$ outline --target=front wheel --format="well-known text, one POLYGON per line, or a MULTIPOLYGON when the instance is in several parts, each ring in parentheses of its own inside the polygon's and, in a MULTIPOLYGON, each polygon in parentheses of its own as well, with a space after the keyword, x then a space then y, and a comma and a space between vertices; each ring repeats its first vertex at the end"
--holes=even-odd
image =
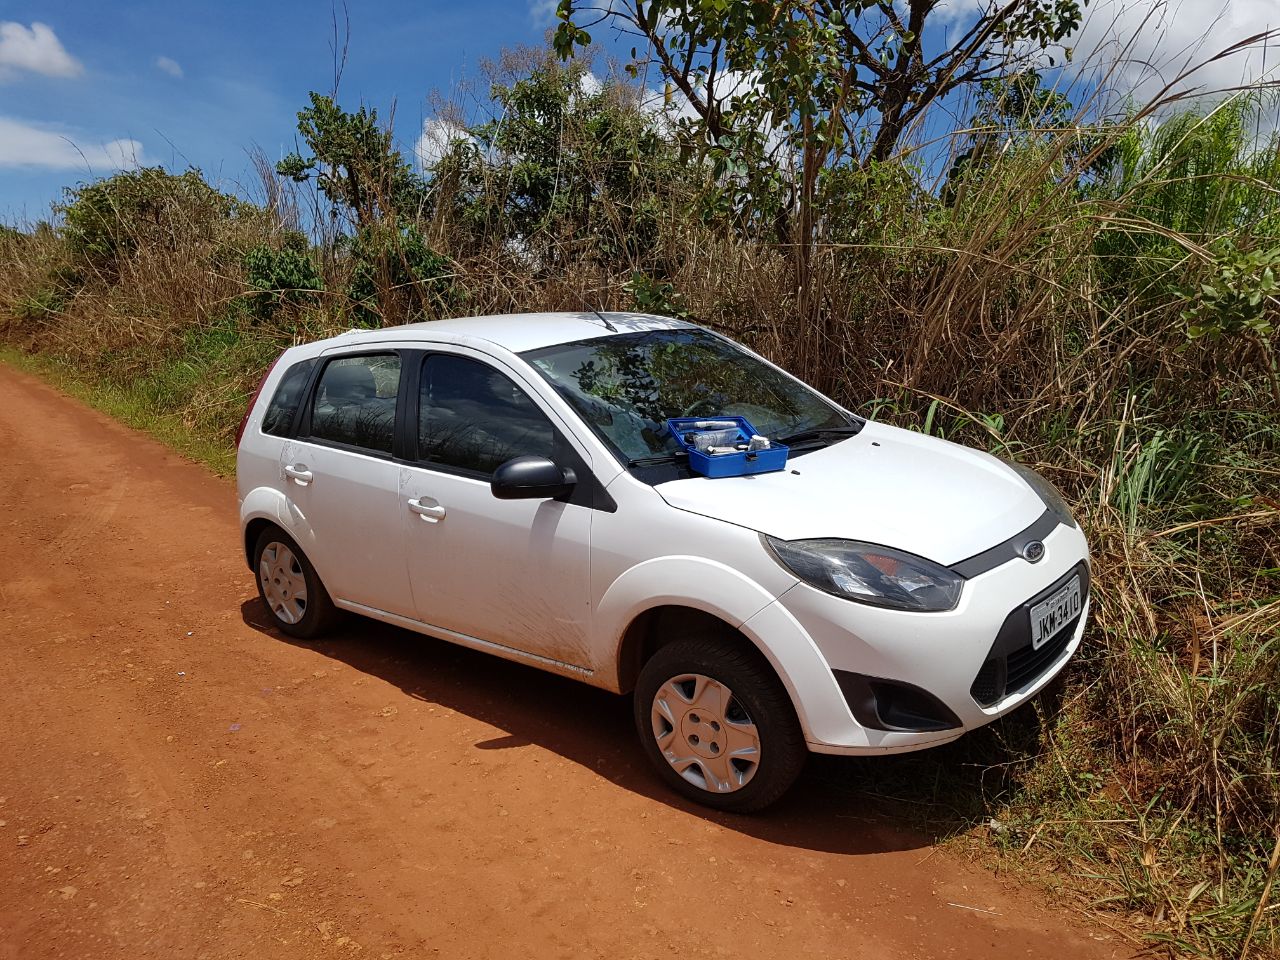
POLYGON ((662 778, 682 795, 713 808, 741 812, 759 811, 777 800, 794 783, 808 753, 787 692, 763 657, 755 651, 713 636, 676 640, 660 649, 642 668, 635 692, 635 722, 645 750, 662 778))
POLYGON ((254 553, 256 577, 260 596, 270 615, 275 626, 288 635, 306 639, 318 637, 332 626, 337 614, 330 598, 314 568, 293 539, 279 529, 273 527, 264 531, 257 540, 254 553))

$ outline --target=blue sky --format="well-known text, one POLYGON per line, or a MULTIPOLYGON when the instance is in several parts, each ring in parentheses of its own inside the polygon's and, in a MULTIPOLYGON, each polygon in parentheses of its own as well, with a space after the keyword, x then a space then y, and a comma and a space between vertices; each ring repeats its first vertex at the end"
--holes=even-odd
MULTIPOLYGON (((123 163, 161 164, 176 170, 197 165, 215 185, 252 194, 256 183, 245 151, 257 144, 273 159, 293 148, 296 116, 311 90, 330 91, 333 74, 331 5, 327 0, 232 0, 199 4, 175 0, 0 0, 0 222, 28 223, 45 217, 64 187, 112 172, 123 163)), ((348 109, 362 103, 377 107, 383 118, 395 103, 396 133, 408 156, 431 113, 430 94, 452 92, 462 80, 479 78, 478 61, 518 44, 540 45, 553 20, 554 0, 347 0, 350 25, 349 55, 338 98, 348 109)), ((1190 62, 1198 62, 1249 34, 1280 23, 1280 0, 1092 0, 1082 29, 1063 42, 1076 48, 1076 63, 1091 62, 1112 73, 1112 84, 1140 99, 1155 92, 1190 62)), ((1196 74, 1192 85, 1216 89, 1264 74, 1276 80, 1279 56, 1256 52, 1214 62, 1196 74)), ((963 25, 987 0, 942 0, 937 13, 943 29, 963 25)), ((597 41, 609 42, 611 30, 593 30, 597 41)))
MULTIPOLYGON (((273 158, 292 148, 297 113, 311 90, 329 91, 333 75, 331 6, 326 2, 301 3, 272 0, 196 3, 137 0, 114 2, 6 0, 0 7, 0 221, 41 219, 65 186, 91 177, 79 154, 83 151, 95 176, 111 172, 115 156, 141 151, 140 162, 174 167, 199 166, 214 182, 253 184, 245 150, 256 142, 273 158)), ((351 40, 339 98, 348 107, 364 101, 383 113, 395 101, 397 134, 409 150, 430 111, 427 98, 433 90, 448 92, 460 78, 478 76, 477 61, 515 44, 541 44, 554 6, 527 0, 415 0, 348 0, 351 40)))

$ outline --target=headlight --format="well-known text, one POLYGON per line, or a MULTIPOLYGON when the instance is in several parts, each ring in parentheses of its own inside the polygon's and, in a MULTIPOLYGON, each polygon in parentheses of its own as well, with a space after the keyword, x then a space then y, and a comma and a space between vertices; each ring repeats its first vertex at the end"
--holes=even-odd
POLYGON ((834 539, 788 541, 762 536, 764 543, 781 565, 813 587, 844 598, 880 607, 917 612, 951 611, 958 602, 964 580, 957 573, 923 558, 889 548, 862 542, 834 539))
POLYGON ((1037 494, 1048 509, 1055 514, 1062 523, 1072 527, 1076 526, 1069 507, 1056 488, 1047 480, 1030 468, 1014 462, 1006 461, 1006 463, 1022 476, 1037 494))

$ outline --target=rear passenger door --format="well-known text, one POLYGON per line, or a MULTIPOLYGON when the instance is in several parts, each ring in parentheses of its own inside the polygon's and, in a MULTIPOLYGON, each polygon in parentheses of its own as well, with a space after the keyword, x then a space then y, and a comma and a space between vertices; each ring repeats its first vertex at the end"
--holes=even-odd
POLYGON ((422 356, 411 380, 411 464, 404 467, 400 503, 411 582, 419 621, 454 633, 581 668, 592 669, 589 641, 589 536, 593 509, 588 498, 594 482, 586 456, 510 372, 484 357, 441 351, 422 356), (569 500, 498 500, 489 485, 494 469, 511 458, 527 455, 544 456, 574 469, 580 480, 569 500))
POLYGON ((348 352, 324 354, 308 403, 300 419, 297 439, 283 445, 280 466, 291 508, 302 514, 296 528, 310 530, 310 542, 301 544, 333 598, 403 616, 413 617, 414 609, 405 566, 397 485, 400 471, 394 459, 403 409, 398 401, 403 364, 400 352, 392 350, 348 352))

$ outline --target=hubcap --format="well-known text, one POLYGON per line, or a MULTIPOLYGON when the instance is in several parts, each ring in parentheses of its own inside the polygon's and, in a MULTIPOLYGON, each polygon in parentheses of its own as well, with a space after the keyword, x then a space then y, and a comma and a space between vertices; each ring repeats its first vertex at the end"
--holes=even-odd
POLYGON ((672 678, 660 688, 654 698, 651 714, 653 735, 664 758, 682 778, 701 789, 715 793, 729 793, 743 788, 755 775, 760 759, 760 745, 758 729, 742 705, 724 684, 702 674, 686 674, 672 678))
POLYGON ((307 606, 307 590, 304 573, 297 558, 288 546, 279 542, 272 542, 262 551, 258 573, 264 596, 272 612, 278 619, 287 624, 296 624, 304 617, 307 606))

